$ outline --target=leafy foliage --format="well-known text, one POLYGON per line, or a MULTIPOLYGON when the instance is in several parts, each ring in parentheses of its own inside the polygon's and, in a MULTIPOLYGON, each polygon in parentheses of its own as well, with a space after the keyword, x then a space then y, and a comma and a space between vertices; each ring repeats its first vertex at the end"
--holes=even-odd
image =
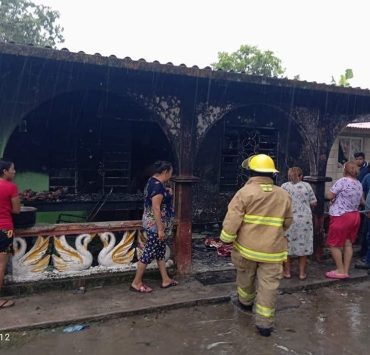
POLYGON ((346 69, 344 74, 341 75, 339 81, 339 86, 349 87, 350 85, 349 80, 353 78, 354 77, 352 69, 346 69))
POLYGON ((37 46, 46 46, 55 47, 57 43, 64 42, 63 34, 63 29, 57 22, 59 19, 59 12, 53 10, 47 6, 34 4, 32 1, 24 0, 0 0, 0 41, 8 42, 11 41, 19 43, 33 44, 37 46))
POLYGON ((239 72, 244 72, 248 74, 272 77, 275 76, 281 78, 285 71, 282 67, 282 64, 280 59, 274 55, 273 51, 262 51, 255 46, 245 45, 241 45, 241 47, 236 51, 230 54, 226 52, 218 52, 218 62, 212 64, 213 69, 233 70, 239 72))

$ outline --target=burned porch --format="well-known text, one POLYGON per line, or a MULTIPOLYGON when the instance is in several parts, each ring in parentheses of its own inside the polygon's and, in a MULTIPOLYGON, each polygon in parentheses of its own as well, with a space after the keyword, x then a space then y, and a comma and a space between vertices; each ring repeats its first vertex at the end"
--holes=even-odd
POLYGON ((1 107, 0 119, 3 126, 0 144, 4 157, 15 161, 19 186, 37 191, 59 189, 61 195, 54 198, 52 194, 41 201, 26 202, 38 207, 40 211, 78 211, 90 209, 101 196, 113 190, 100 219, 132 220, 140 217, 142 187, 150 173, 148 169, 153 160, 162 159, 173 161, 175 168, 175 189, 178 226, 175 249, 177 266, 180 272, 189 272, 191 265, 191 229, 193 223, 214 223, 222 220, 228 202, 237 188, 247 180, 240 166, 241 161, 253 153, 266 153, 274 157, 281 172, 277 182, 283 182, 288 166, 300 165, 310 177, 322 202, 327 158, 335 138, 346 124, 353 121, 368 121, 370 113, 370 91, 283 79, 258 77, 194 67, 179 66, 112 57, 10 44, 0 44, 1 107))
MULTIPOLYGON (((152 120, 148 111, 114 95, 108 96, 96 91, 88 91, 61 95, 48 102, 42 104, 23 119, 20 126, 11 136, 5 150, 4 156, 17 162, 17 169, 22 180, 32 189, 33 180, 37 180, 36 189, 50 191, 50 194, 40 194, 24 193, 24 203, 37 207, 41 211, 79 211, 88 210, 104 195, 110 195, 97 217, 101 220, 139 219, 142 206, 142 192, 145 181, 150 173, 149 168, 152 162, 158 159, 174 161, 172 150, 169 142, 158 124, 152 120), (116 110, 120 107, 126 107, 122 110, 116 110)), ((52 218, 57 216, 48 214, 52 218)))

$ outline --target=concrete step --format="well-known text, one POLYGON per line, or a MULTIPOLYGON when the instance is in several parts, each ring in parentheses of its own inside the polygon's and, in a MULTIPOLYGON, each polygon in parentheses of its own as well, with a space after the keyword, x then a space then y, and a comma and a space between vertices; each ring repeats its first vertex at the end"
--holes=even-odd
MULTIPOLYGON (((70 290, 45 292, 15 299, 16 303, 14 307, 0 310, 1 314, 0 332, 4 332, 55 327, 75 323, 84 323, 129 316, 135 314, 143 314, 184 307, 191 307, 204 304, 228 302, 235 294, 235 284, 227 273, 235 275, 233 270, 209 271, 203 275, 197 274, 186 278, 178 279, 180 285, 167 289, 160 289, 160 280, 148 277, 153 275, 146 274, 146 282, 155 289, 151 294, 145 294, 135 293, 129 290, 130 281, 127 279, 117 284, 108 286, 92 285, 87 288, 85 293, 76 293, 70 290), (218 277, 221 282, 210 285, 206 285, 199 280, 204 280, 218 277)), ((333 280, 325 278, 324 272, 332 269, 332 265, 324 265, 315 263, 310 265, 308 271, 310 276, 302 282, 293 274, 293 278, 289 280, 282 280, 279 293, 283 294, 329 286, 344 285, 351 282, 359 282, 369 279, 367 271, 351 269, 351 278, 347 280, 333 280)))

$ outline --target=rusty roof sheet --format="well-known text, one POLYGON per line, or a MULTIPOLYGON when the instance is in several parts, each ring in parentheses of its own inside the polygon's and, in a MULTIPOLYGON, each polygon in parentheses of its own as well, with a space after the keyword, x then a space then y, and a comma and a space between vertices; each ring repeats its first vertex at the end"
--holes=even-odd
POLYGON ((0 42, 0 55, 5 54, 54 60, 113 67, 177 75, 182 75, 209 79, 231 81, 235 82, 295 88, 344 94, 366 96, 370 96, 370 89, 343 87, 334 85, 283 78, 249 75, 237 72, 220 70, 214 70, 210 67, 200 68, 196 65, 189 67, 184 64, 177 66, 170 62, 163 64, 157 61, 148 62, 144 59, 134 60, 129 57, 119 59, 115 55, 103 56, 99 53, 92 54, 87 54, 83 51, 75 52, 70 52, 66 47, 59 50, 48 47, 36 47, 32 45, 26 45, 0 42))

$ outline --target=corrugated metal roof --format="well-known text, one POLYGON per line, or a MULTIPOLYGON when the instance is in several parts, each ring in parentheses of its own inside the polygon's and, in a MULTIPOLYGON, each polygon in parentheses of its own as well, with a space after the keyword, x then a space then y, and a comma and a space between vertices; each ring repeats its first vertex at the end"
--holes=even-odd
POLYGON ((347 125, 347 127, 352 128, 366 129, 370 129, 370 122, 359 122, 355 123, 351 123, 347 125))
POLYGON ((273 85, 283 87, 288 87, 297 88, 305 90, 318 90, 332 93, 367 96, 370 96, 370 89, 367 89, 337 86, 332 84, 330 85, 323 83, 311 82, 300 80, 284 78, 258 76, 254 75, 247 75, 243 72, 226 71, 222 70, 213 70, 209 66, 201 68, 195 65, 191 67, 184 64, 177 66, 170 62, 163 64, 157 61, 148 62, 144 59, 134 60, 129 57, 119 59, 115 55, 107 56, 102 56, 99 52, 92 55, 81 51, 77 52, 70 52, 66 47, 59 50, 48 47, 36 47, 32 45, 17 44, 12 42, 6 43, 0 41, 0 54, 7 54, 28 57, 32 57, 63 61, 69 61, 87 64, 104 65, 129 69, 140 70, 163 73, 184 75, 202 78, 200 77, 240 82, 246 82, 267 85, 273 85))

